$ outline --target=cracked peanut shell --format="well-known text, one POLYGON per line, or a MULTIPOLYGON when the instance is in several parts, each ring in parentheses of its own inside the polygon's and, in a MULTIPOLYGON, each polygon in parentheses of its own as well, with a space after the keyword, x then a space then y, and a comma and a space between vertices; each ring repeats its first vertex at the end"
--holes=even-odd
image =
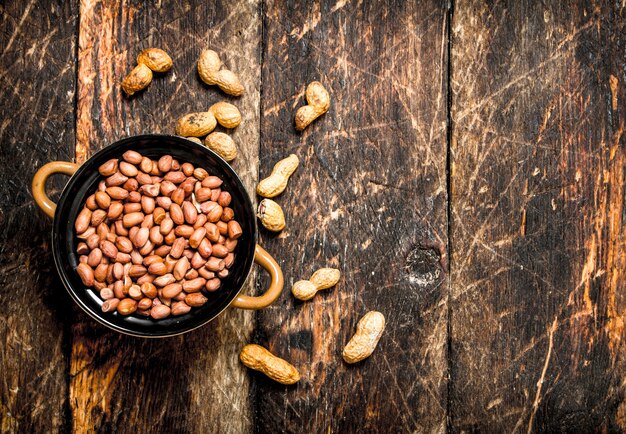
POLYGON ((274 201, 270 199, 263 199, 259 204, 257 215, 264 227, 269 230, 275 232, 279 232, 283 230, 285 226, 285 217, 282 208, 274 201))

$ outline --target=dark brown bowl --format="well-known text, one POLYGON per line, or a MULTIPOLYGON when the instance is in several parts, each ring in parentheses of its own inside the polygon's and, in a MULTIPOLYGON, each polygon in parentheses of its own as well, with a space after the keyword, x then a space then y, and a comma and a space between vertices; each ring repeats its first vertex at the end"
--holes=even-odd
POLYGON ((283 285, 282 273, 274 260, 257 243, 256 215, 250 198, 241 180, 228 163, 208 148, 181 137, 164 135, 141 135, 123 139, 99 151, 79 167, 73 163, 61 162, 52 162, 41 168, 33 179, 33 196, 42 210, 54 218, 52 234, 52 250, 57 270, 70 295, 86 313, 104 325, 122 333, 144 337, 166 337, 184 333, 208 323, 230 305, 250 309, 257 309, 267 306, 279 296, 283 285), (94 289, 85 287, 75 271, 79 261, 76 247, 78 242, 74 228, 74 223, 88 196, 95 192, 102 177, 98 171, 99 166, 111 158, 120 158, 127 150, 134 150, 154 160, 165 154, 170 154, 180 161, 187 162, 204 169, 223 180, 223 188, 232 195, 231 207, 243 231, 235 251, 235 261, 218 291, 207 294, 209 301, 199 308, 193 308, 188 314, 159 320, 135 315, 124 316, 115 312, 105 313, 101 311, 102 300, 94 289), (272 284, 266 293, 258 298, 238 295, 255 260, 272 274, 272 284), (54 211, 54 203, 45 195, 44 188, 47 177, 53 173, 70 173, 75 171, 66 185, 54 211))

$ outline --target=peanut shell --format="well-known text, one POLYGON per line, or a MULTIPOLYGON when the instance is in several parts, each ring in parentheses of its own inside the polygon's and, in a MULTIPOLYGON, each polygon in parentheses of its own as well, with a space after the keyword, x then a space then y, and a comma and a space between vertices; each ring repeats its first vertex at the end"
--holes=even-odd
POLYGON ((213 113, 216 119, 219 124, 226 128, 234 128, 238 126, 241 122, 241 114, 237 107, 227 102, 222 101, 212 105, 208 110, 213 113))
POLYGON ((252 369, 262 372, 270 378, 282 384, 290 385, 295 383, 300 380, 300 375, 296 368, 288 362, 274 355, 263 347, 255 344, 248 344, 242 349, 240 355, 240 359, 244 365, 252 369))
POLYGON ((290 176, 295 172, 299 164, 299 159, 295 154, 291 154, 290 156, 276 163, 272 171, 270 176, 260 181, 257 187, 257 193, 261 196, 268 198, 272 198, 282 193, 286 187, 290 176))
POLYGON ((285 217, 282 208, 277 203, 270 199, 263 199, 260 203, 258 209, 257 216, 260 220, 263 226, 267 229, 274 232, 279 232, 283 230, 285 226, 285 217))
POLYGON ((205 144, 207 147, 215 152, 227 161, 231 161, 235 159, 237 155, 237 149, 235 144, 232 138, 228 135, 224 133, 220 132, 213 132, 207 136, 205 140, 205 144))
POLYGON ((343 358, 348 364, 356 363, 370 356, 376 347, 385 327, 385 319, 382 313, 374 311, 370 311, 361 318, 357 324, 357 330, 355 334, 347 344, 343 351, 343 358))
POLYGON ((196 137, 204 136, 213 131, 217 124, 215 117, 211 112, 199 112, 195 113, 190 113, 180 118, 177 123, 176 128, 176 134, 187 137, 191 136, 196 137))
POLYGON ((130 96, 139 91, 143 90, 149 85, 152 80, 153 74, 151 69, 147 66, 143 64, 138 64, 124 79, 122 82, 122 88, 127 95, 130 96))
POLYGON ((218 54, 212 50, 207 49, 203 50, 198 61, 198 72, 202 80, 209 85, 217 85, 221 90, 230 95, 239 96, 244 93, 244 89, 240 82, 238 77, 232 71, 225 69, 220 69, 223 65, 218 54))
POLYGON ((144 50, 138 55, 137 62, 139 64, 144 64, 153 71, 162 73, 168 71, 172 67, 173 63, 171 58, 164 50, 157 48, 149 48, 144 50))

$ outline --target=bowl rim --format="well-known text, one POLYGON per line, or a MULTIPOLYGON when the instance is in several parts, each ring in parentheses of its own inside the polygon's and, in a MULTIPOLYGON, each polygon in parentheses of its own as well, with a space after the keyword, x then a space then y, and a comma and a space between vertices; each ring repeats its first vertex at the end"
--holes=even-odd
MULTIPOLYGON (((58 217, 61 207, 57 206, 54 216, 51 232, 51 244, 54 261, 57 272, 66 290, 77 305, 94 320, 108 328, 125 335, 142 338, 155 339, 179 336, 187 333, 206 325, 221 315, 234 301, 240 294, 252 271, 254 263, 254 255, 247 268, 245 275, 238 290, 234 291, 228 303, 190 328, 185 328, 177 332, 147 333, 138 332, 126 329, 108 320, 91 309, 85 303, 77 294, 62 268, 65 259, 59 257, 55 242, 58 235, 56 229, 58 217)), ((246 192, 244 206, 251 211, 250 215, 253 231, 251 243, 255 247, 258 242, 258 227, 254 205, 242 179, 232 166, 217 153, 206 147, 182 136, 163 134, 139 134, 122 138, 111 143, 99 150, 79 165, 76 171, 65 184, 59 197, 58 203, 63 201, 73 180, 87 170, 87 162, 98 158, 113 146, 122 147, 128 143, 143 139, 152 140, 159 140, 164 139, 178 141, 192 148, 196 148, 202 152, 210 154, 218 160, 226 170, 230 172, 243 191, 246 192)))

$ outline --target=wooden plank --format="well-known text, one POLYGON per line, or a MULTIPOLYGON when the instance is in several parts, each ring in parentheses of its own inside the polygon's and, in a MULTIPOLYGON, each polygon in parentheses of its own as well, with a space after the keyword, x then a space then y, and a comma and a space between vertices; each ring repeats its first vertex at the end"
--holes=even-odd
POLYGON ((281 387, 259 374, 251 373, 257 385, 257 429, 261 432, 383 432, 445 431, 446 421, 447 276, 445 254, 447 242, 446 192, 447 12, 445 2, 313 2, 267 1, 264 8, 264 47, 260 174, 265 177, 277 160, 295 152, 302 162, 282 196, 277 199, 286 212, 287 228, 277 237, 263 231, 262 243, 278 255, 289 285, 323 266, 340 267, 343 276, 338 286, 305 303, 296 302, 288 292, 272 307, 261 312, 255 341, 292 361, 300 370, 303 379, 294 387, 281 387), (347 366, 340 356, 360 317, 369 310, 379 310, 387 317, 387 328, 374 355, 359 365, 347 366), (332 97, 331 110, 301 134, 294 130, 294 112, 303 102, 304 86, 315 79, 326 85, 332 97))
MULTIPOLYGON (((244 118, 241 126, 234 131, 233 137, 239 145, 240 155, 233 165, 251 192, 256 179, 259 141, 260 30, 260 6, 257 1, 213 2, 158 2, 153 5, 137 0, 120 4, 110 1, 83 0, 81 4, 76 154, 83 158, 121 137, 148 132, 174 133, 175 119, 188 112, 206 110, 213 103, 227 98, 219 90, 205 86, 197 76, 196 63, 201 49, 211 47, 222 53, 223 60, 240 75, 246 89, 245 96, 232 100, 240 109, 244 118), (157 77, 146 91, 129 100, 122 96, 119 84, 124 76, 133 66, 138 51, 151 46, 163 48, 173 57, 175 67, 163 77, 157 77)), ((253 313, 228 309, 218 320, 185 336, 161 340, 144 340, 126 337, 104 329, 82 314, 73 329, 73 339, 70 388, 74 431, 167 432, 245 432, 251 429, 248 379, 238 361, 238 351, 246 341, 253 324, 253 313)))
POLYGON ((624 5, 580 1, 571 3, 521 1, 492 6, 478 1, 461 1, 455 6, 452 30, 452 126, 451 302, 450 407, 451 426, 455 431, 540 432, 612 432, 626 428, 623 398, 625 283, 623 271, 626 261, 624 217, 624 122, 626 23, 624 5))
MULTIPOLYGON (((40 6, 37 2, 4 2, 0 7, 0 82, 3 90, 0 94, 0 249, 0 298, 0 432, 57 432, 66 428, 68 347, 69 332, 63 320, 69 310, 70 300, 56 275, 53 259, 49 248, 51 221, 35 205, 30 192, 32 176, 39 167, 52 160, 69 160, 73 159, 74 127, 75 53, 78 4, 74 1, 40 6)), ((60 177, 51 181, 48 191, 57 196, 66 180, 60 177)))

